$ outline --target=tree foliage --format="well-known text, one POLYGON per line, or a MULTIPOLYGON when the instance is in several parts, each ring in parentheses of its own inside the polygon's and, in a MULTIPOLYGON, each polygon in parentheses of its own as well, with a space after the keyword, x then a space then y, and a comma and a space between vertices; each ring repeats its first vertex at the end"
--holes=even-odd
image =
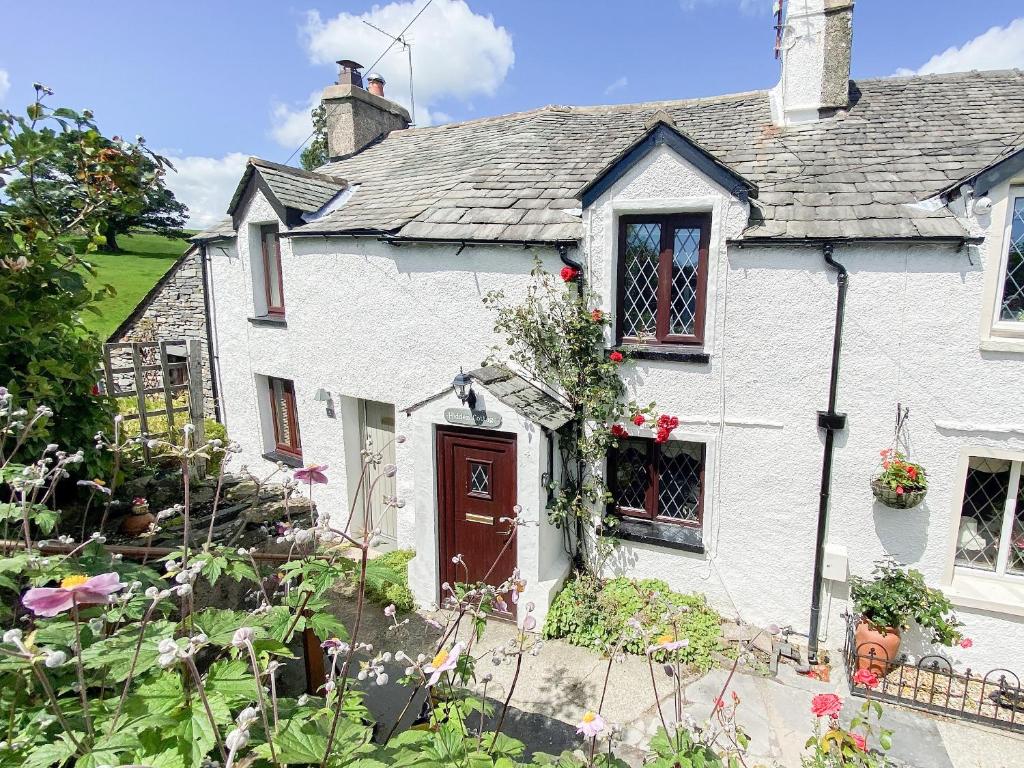
POLYGON ((94 302, 114 291, 110 286, 94 287, 87 278, 95 272, 86 258, 105 242, 102 233, 107 222, 142 210, 151 189, 159 187, 167 162, 142 144, 108 139, 98 131, 91 113, 46 106, 49 89, 36 84, 36 99, 22 115, 0 110, 0 187, 21 188, 18 201, 0 197, 0 385, 10 390, 30 411, 45 402, 57 416, 46 430, 34 432, 24 446, 27 455, 37 455, 41 447, 51 441, 77 448, 90 445, 94 435, 111 417, 111 402, 92 394, 101 355, 100 341, 85 329, 80 319, 81 312, 96 311, 94 302), (53 192, 48 175, 59 159, 74 170, 61 179, 59 193, 53 192), (73 236, 86 236, 86 257, 78 255, 69 239, 73 236))
POLYGON ((300 164, 305 170, 312 171, 325 164, 329 161, 328 146, 326 128, 326 110, 322 104, 314 108, 311 113, 314 131, 311 142, 303 150, 300 154, 300 164))

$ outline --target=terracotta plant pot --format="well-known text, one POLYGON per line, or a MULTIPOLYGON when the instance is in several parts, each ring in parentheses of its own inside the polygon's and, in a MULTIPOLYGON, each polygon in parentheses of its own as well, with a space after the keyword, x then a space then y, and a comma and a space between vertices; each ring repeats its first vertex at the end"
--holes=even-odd
POLYGON ((863 618, 857 623, 854 634, 854 639, 856 659, 856 670, 866 669, 881 677, 885 676, 895 664, 901 640, 898 628, 890 627, 880 628, 863 618))
POLYGON ((156 518, 154 514, 150 513, 146 507, 146 511, 140 513, 130 513, 123 518, 119 528, 120 533, 129 536, 136 537, 147 531, 156 518))
POLYGON ((903 494, 898 494, 894 489, 874 478, 870 485, 875 498, 886 506, 895 509, 909 509, 915 507, 922 502, 927 493, 927 489, 906 489, 903 494))

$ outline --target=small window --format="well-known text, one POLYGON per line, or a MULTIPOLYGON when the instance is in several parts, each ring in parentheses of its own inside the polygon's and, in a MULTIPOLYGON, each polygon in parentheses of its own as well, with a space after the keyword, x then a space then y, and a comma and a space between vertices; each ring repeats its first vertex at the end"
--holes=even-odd
POLYGON ((471 460, 468 460, 468 495, 477 498, 491 499, 491 463, 471 460))
POLYGON ((275 446, 276 450, 300 458, 302 453, 293 382, 287 380, 275 378, 268 378, 275 446))
POLYGON ((284 315, 285 309, 280 250, 280 240, 277 225, 267 225, 260 228, 266 306, 268 315, 284 315))
POLYGON ((624 516, 697 526, 702 523, 705 452, 705 444, 672 440, 659 444, 650 439, 629 438, 619 440, 619 446, 609 455, 609 480, 616 512, 624 516))
POLYGON ((630 343, 666 343, 699 344, 703 342, 706 305, 708 245, 711 218, 704 215, 646 216, 625 216, 620 219, 619 244, 619 261, 618 340, 630 343))
POLYGON ((1008 229, 1008 244, 1005 263, 1001 275, 1001 291, 999 311, 999 321, 1024 323, 1024 189, 1016 189, 1022 196, 1011 197, 1010 223, 1008 229))
POLYGON ((1024 575, 1024 486, 1021 482, 1022 462, 995 458, 970 457, 963 496, 956 546, 955 565, 1000 574, 1024 575))

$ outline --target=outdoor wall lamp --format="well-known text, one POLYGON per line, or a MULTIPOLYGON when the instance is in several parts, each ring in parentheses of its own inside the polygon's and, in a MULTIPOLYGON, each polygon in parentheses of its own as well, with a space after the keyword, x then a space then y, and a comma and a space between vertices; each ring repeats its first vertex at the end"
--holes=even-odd
POLYGON ((322 402, 326 404, 325 409, 326 415, 330 418, 334 418, 335 414, 333 401, 330 392, 323 388, 319 388, 316 392, 313 398, 315 402, 322 402))
POLYGON ((462 403, 467 405, 470 410, 474 410, 476 402, 476 395, 472 388, 472 378, 464 372, 461 366, 460 370, 453 380, 452 385, 456 395, 462 403))

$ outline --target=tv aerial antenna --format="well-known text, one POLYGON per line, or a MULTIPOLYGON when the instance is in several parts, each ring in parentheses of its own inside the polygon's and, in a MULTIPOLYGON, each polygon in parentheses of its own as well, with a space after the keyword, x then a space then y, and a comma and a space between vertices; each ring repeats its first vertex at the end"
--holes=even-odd
MULTIPOLYGON (((412 50, 412 46, 405 34, 405 30, 398 36, 393 35, 364 19, 363 23, 392 40, 392 45, 396 44, 400 44, 407 53, 409 77, 410 103, 410 110, 414 126, 416 121, 413 77, 412 50)), ((383 58, 383 53, 377 61, 383 58)))

